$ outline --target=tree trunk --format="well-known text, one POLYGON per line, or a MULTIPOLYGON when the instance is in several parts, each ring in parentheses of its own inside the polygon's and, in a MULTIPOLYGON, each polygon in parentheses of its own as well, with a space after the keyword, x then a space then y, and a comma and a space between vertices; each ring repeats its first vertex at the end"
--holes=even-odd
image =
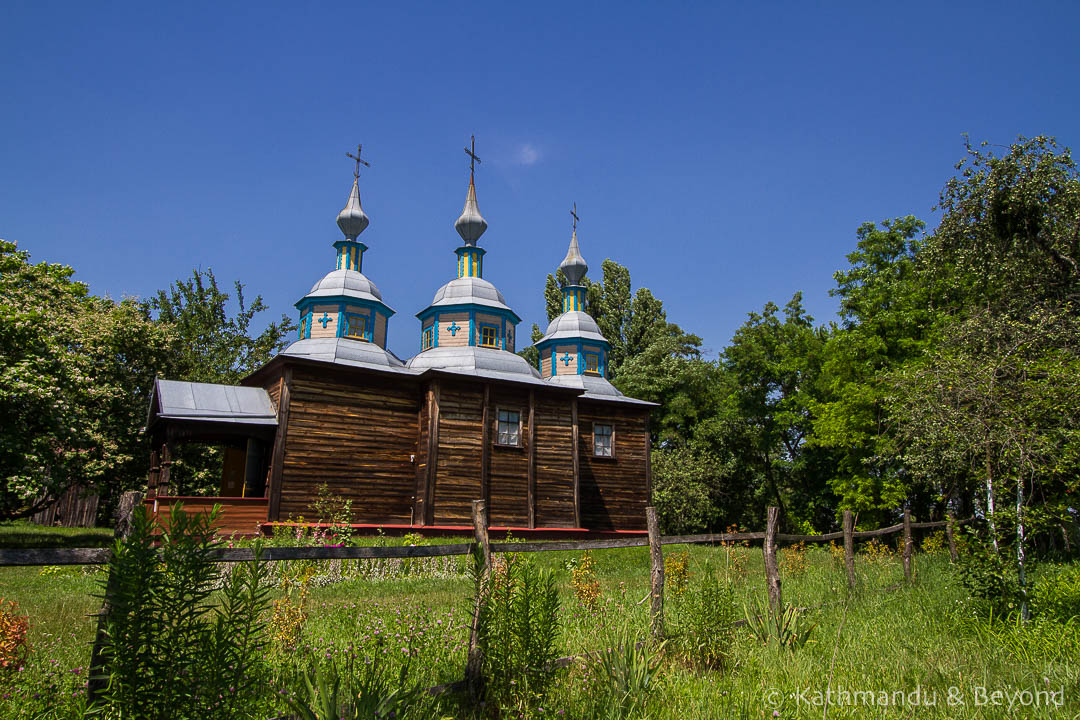
POLYGON ((1027 598, 1025 563, 1023 505, 1024 494, 1022 473, 1018 473, 1016 488, 1016 550, 1018 577, 1021 596, 1020 614, 1024 621, 1030 620, 1030 612, 1028 607, 1027 598))

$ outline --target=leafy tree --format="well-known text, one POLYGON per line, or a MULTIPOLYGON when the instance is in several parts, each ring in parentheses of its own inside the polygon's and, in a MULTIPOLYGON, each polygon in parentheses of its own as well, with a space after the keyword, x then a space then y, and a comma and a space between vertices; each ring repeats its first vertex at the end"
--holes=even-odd
POLYGON ((847 256, 850 267, 834 274, 838 286, 830 293, 840 298, 841 326, 830 333, 824 349, 820 399, 810 407, 815 420, 808 444, 834 450, 837 462, 829 483, 840 499, 840 507, 860 512, 865 519, 884 522, 914 489, 895 454, 885 403, 886 389, 882 375, 921 355, 927 346, 929 334, 939 321, 930 301, 930 286, 919 270, 917 258, 923 243, 919 236, 925 224, 911 215, 880 223, 865 223, 857 229, 857 249, 847 256))
POLYGON ((0 519, 26 517, 51 504, 71 485, 104 495, 106 509, 112 496, 145 480, 147 449, 138 429, 143 422, 155 371, 164 364, 172 338, 170 328, 152 323, 141 306, 129 299, 119 302, 90 295, 85 285, 72 279, 75 270, 59 264, 31 263, 29 254, 0 239, 0 414, 4 419, 4 431, 0 436, 0 519))
POLYGON ((967 158, 956 166, 961 173, 947 182, 941 193, 939 207, 943 212, 942 221, 927 245, 926 270, 936 275, 955 309, 975 307, 1008 308, 1051 300, 1077 299, 1080 286, 1080 174, 1068 148, 1059 149, 1054 139, 1041 136, 1030 139, 1020 138, 1000 157, 966 143, 967 158))
MULTIPOLYGON (((158 323, 171 328, 173 339, 168 363, 162 367, 161 374, 172 379, 211 383, 234 384, 267 362, 285 347, 296 330, 296 325, 284 314, 278 322, 271 322, 257 335, 252 335, 252 325, 257 314, 268 309, 260 294, 249 304, 244 297, 244 286, 238 281, 234 282, 236 306, 231 303, 231 296, 220 288, 212 270, 193 270, 191 277, 171 284, 168 290, 162 290, 144 304, 147 312, 155 315, 158 323)), ((215 493, 220 481, 224 454, 218 446, 183 444, 178 447, 174 456, 170 480, 177 494, 200 495, 215 493)))
POLYGON ((234 283, 237 308, 234 314, 230 314, 230 295, 220 289, 212 270, 193 270, 191 278, 173 283, 168 290, 161 290, 145 304, 158 321, 172 326, 174 333, 173 354, 169 369, 170 378, 193 381, 234 384, 267 362, 287 345, 297 326, 284 313, 279 322, 271 322, 258 335, 252 335, 252 322, 257 314, 268 309, 259 294, 249 305, 245 300, 244 287, 238 280, 234 283))
POLYGON ((812 408, 818 391, 826 331, 814 327, 802 304, 801 293, 797 292, 783 309, 783 321, 778 315, 780 309, 771 302, 766 304, 762 313, 750 313, 749 318, 736 332, 731 344, 724 351, 722 363, 734 382, 733 400, 740 415, 748 424, 752 438, 752 452, 748 458, 765 481, 768 493, 791 523, 817 525, 830 523, 834 510, 826 479, 812 471, 806 441, 813 428, 812 408))

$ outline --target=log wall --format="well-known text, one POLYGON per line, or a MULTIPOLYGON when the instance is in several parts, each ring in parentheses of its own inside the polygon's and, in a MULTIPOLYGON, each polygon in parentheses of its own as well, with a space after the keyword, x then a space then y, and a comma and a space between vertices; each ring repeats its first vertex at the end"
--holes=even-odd
POLYGON ((489 478, 490 496, 488 505, 490 524, 498 526, 525 527, 528 522, 528 493, 527 482, 529 455, 528 392, 519 390, 512 386, 492 385, 489 416, 491 451, 489 478), (518 412, 521 423, 519 446, 514 447, 498 445, 498 410, 518 412))
POLYGON ((583 525, 589 529, 604 530, 644 530, 644 511, 648 501, 647 469, 649 445, 647 425, 648 411, 608 404, 579 401, 579 448, 581 508, 583 525), (593 457, 593 437, 592 426, 594 422, 613 425, 614 434, 614 458, 593 457))
POLYGON ((544 527, 575 527, 574 498, 574 474, 571 399, 564 396, 546 398, 538 394, 535 407, 536 429, 536 525, 544 527))
POLYGON ((280 520, 302 515, 310 518, 312 503, 318 498, 318 487, 325 482, 336 496, 352 501, 353 518, 366 523, 409 523, 412 518, 414 464, 410 457, 417 453, 417 415, 420 399, 416 386, 367 374, 343 373, 296 367, 291 383, 288 422, 283 461, 279 514, 280 520))
POLYGON ((434 524, 465 525, 471 524, 472 501, 481 498, 482 422, 483 388, 480 384, 458 384, 444 383, 440 394, 437 469, 434 494, 434 524))

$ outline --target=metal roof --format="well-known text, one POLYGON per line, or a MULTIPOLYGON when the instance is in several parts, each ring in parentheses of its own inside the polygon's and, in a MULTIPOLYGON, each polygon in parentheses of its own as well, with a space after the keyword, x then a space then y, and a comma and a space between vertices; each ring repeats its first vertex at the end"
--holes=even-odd
POLYGON ((358 188, 358 179, 354 177, 354 182, 346 205, 337 216, 337 224, 347 239, 355 241, 358 235, 366 229, 369 223, 369 218, 364 212, 361 205, 358 188))
POLYGON ((570 244, 566 255, 559 267, 563 272, 569 285, 575 286, 580 285, 588 269, 588 265, 580 253, 576 232, 576 227, 572 233, 570 244))
POLYGON ((490 282, 480 277, 459 277, 442 286, 435 294, 430 307, 448 305, 471 304, 496 308, 513 312, 506 303, 503 294, 490 282))
POLYGON ((468 375, 476 377, 506 380, 542 386, 546 385, 537 372, 525 359, 513 353, 499 349, 470 346, 461 347, 438 347, 424 351, 410 359, 407 364, 410 369, 417 372, 430 369, 468 375))
POLYGON ((463 211, 453 226, 462 238, 466 246, 474 246, 486 230, 488 226, 485 220, 481 215, 478 208, 474 181, 471 175, 465 203, 463 211))
POLYGON ((545 382, 552 385, 584 390, 584 394, 580 395, 582 399, 610 401, 646 406, 654 406, 658 404, 625 396, 606 379, 597 375, 579 374, 568 374, 549 377, 545 382))
POLYGON ((608 344, 594 319, 586 313, 581 311, 568 311, 552 320, 542 338, 534 344, 539 345, 548 341, 565 339, 570 340, 588 340, 608 344))
POLYGON ((330 272, 317 282, 303 299, 323 297, 349 297, 382 303, 381 293, 372 281, 360 272, 349 269, 338 269, 330 272))
POLYGON ((277 412, 266 391, 261 388, 157 379, 150 408, 150 419, 157 417, 168 419, 265 425, 277 425, 277 412))
POLYGON ((313 338, 298 340, 286 348, 281 354, 294 357, 300 357, 343 365, 366 367, 383 370, 405 372, 404 363, 391 352, 374 343, 355 339, 331 337, 333 338, 313 338))

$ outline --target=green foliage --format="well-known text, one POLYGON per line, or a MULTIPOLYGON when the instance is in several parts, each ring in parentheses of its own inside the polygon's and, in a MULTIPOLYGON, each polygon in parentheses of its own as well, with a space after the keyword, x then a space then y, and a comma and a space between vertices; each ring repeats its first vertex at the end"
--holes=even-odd
POLYGON ((1075 621, 1080 625, 1080 567, 1074 566, 1063 567, 1056 573, 1044 575, 1032 588, 1032 605, 1035 616, 1059 622, 1075 621))
POLYGON ((707 561, 699 576, 689 587, 686 592, 678 596, 675 606, 675 629, 678 635, 680 647, 693 665, 717 670, 730 668, 736 618, 735 594, 730 584, 723 580, 707 561))
POLYGON ((387 676, 378 654, 358 661, 350 654, 342 668, 332 661, 327 663, 313 661, 301 676, 302 683, 298 697, 289 698, 289 705, 299 720, 372 720, 422 718, 431 717, 422 688, 407 686, 408 663, 402 666, 396 678, 387 676))
POLYGON ((662 641, 654 646, 642 635, 637 635, 628 623, 617 623, 601 635, 602 648, 589 656, 590 673, 594 678, 592 695, 595 717, 613 720, 647 715, 648 700, 651 692, 658 683, 659 667, 666 641, 662 641))
POLYGON ((540 568, 528 555, 508 553, 495 560, 480 613, 479 640, 484 660, 483 674, 493 697, 526 704, 543 695, 552 680, 559 632, 559 596, 553 573, 540 568))
POLYGON ((75 270, 59 264, 29 263, 29 254, 0 239, 0 417, 4 417, 4 432, 0 434, 0 519, 26 517, 53 502, 69 486, 76 483, 87 492, 101 492, 108 498, 143 482, 146 470, 146 441, 136 431, 144 420, 153 378, 167 356, 171 335, 168 329, 151 322, 143 309, 131 300, 118 301, 90 296, 85 285, 72 279, 75 270))
POLYGON ((764 645, 770 645, 793 650, 803 647, 809 639, 817 624, 808 623, 806 611, 790 604, 785 605, 784 610, 776 611, 762 603, 751 608, 744 605, 744 613, 748 628, 753 636, 764 645))
POLYGON ((992 544, 972 533, 967 533, 966 551, 960 555, 956 568, 957 575, 961 584, 971 595, 983 603, 986 612, 1004 616, 1019 609, 1024 593, 1018 579, 1016 565, 1003 553, 994 548, 992 544))
POLYGON ((211 555, 218 543, 212 527, 218 512, 188 516, 179 505, 173 507, 167 528, 148 518, 145 508, 136 508, 130 539, 117 542, 109 566, 109 579, 104 589, 111 606, 106 621, 107 640, 104 653, 109 684, 104 696, 106 706, 123 717, 154 718, 224 718, 259 717, 258 703, 264 667, 260 652, 264 644, 259 616, 268 607, 267 565, 258 558, 252 563, 238 563, 222 578, 211 555), (211 594, 220 580, 222 589, 215 601, 211 594))

